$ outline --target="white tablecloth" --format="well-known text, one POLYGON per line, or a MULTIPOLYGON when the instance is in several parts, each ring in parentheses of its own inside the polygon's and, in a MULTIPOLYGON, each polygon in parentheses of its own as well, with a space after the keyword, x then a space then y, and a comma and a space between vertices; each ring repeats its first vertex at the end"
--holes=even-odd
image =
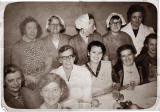
MULTIPOLYGON (((130 100, 134 103, 135 103, 141 107, 144 108, 149 108, 153 106, 155 104, 157 96, 157 82, 155 82, 157 81, 153 82, 137 86, 136 86, 134 90, 124 90, 120 92, 124 95, 124 101, 129 100, 130 100)), ((112 98, 112 94, 110 93, 111 94, 107 94, 103 96, 98 97, 97 99, 99 99, 100 103, 101 103, 99 107, 99 109, 112 109, 113 107, 113 103, 116 101, 112 98)))

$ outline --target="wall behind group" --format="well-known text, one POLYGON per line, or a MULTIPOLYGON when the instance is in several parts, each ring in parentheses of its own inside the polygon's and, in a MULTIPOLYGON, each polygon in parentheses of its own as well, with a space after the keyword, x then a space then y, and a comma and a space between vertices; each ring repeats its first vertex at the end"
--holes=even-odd
MULTIPOLYGON (((19 24, 23 21, 25 17, 30 16, 34 17, 39 23, 41 25, 43 32, 42 37, 48 34, 46 33, 45 29, 46 21, 48 17, 55 14, 61 16, 65 22, 66 26, 66 31, 65 33, 69 35, 74 35, 77 33, 75 29, 75 24, 74 22, 76 18, 82 14, 86 13, 90 13, 94 15, 97 27, 97 31, 101 33, 102 35, 106 33, 106 24, 105 22, 108 15, 113 12, 117 12, 122 14, 127 22, 127 11, 130 6, 131 5, 136 3, 126 2, 16 2, 18 3, 14 3, 8 4, 5 10, 4 15, 4 65, 8 64, 12 61, 10 60, 11 56, 11 53, 12 47, 17 41, 21 39, 21 37, 19 29, 19 24)), ((148 3, 140 2, 142 3, 135 2, 145 7, 146 13, 146 17, 144 23, 145 24, 151 26, 156 30, 157 30, 157 9, 152 4, 148 3)))

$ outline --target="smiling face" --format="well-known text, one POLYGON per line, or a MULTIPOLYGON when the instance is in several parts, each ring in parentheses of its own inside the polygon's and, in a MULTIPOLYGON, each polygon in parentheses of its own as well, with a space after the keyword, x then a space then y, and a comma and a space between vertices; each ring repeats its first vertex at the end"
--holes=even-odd
POLYGON ((134 55, 130 49, 125 49, 127 50, 124 50, 120 52, 121 58, 123 65, 128 66, 129 66, 133 65, 134 61, 134 55))
POLYGON ((62 53, 60 53, 60 63, 62 63, 63 67, 66 69, 72 69, 75 59, 74 55, 73 57, 73 53, 72 49, 69 49, 67 50, 62 53))
POLYGON ((134 12, 131 16, 131 21, 130 21, 132 26, 134 27, 132 28, 139 28, 140 24, 142 23, 143 17, 141 12, 134 12))
POLYGON ((6 75, 5 79, 5 83, 6 89, 7 89, 11 92, 15 92, 13 93, 18 92, 19 92, 20 89, 22 84, 22 76, 20 72, 18 71, 14 72, 16 73, 10 73, 6 75))
POLYGON ((47 104, 52 106, 53 105, 58 103, 62 94, 62 91, 57 83, 53 82, 50 83, 43 87, 40 94, 41 94, 41 95, 44 99, 45 103, 47 103, 47 104))
POLYGON ((54 16, 51 20, 50 24, 49 25, 49 29, 51 33, 55 34, 60 33, 61 27, 59 19, 55 17, 54 16))
POLYGON ((151 39, 153 38, 149 39, 147 46, 148 48, 148 54, 152 56, 156 56, 157 52, 157 40, 155 39, 151 39))
POLYGON ((115 33, 119 32, 121 28, 121 23, 122 25, 121 19, 111 19, 110 21, 110 25, 109 23, 111 31, 115 33))
POLYGON ((25 34, 28 39, 33 40, 36 38, 37 34, 37 24, 36 23, 32 21, 33 22, 28 22, 25 27, 25 34))
POLYGON ((90 61, 94 63, 99 63, 101 60, 103 55, 102 48, 97 46, 93 46, 88 54, 90 58, 90 61))

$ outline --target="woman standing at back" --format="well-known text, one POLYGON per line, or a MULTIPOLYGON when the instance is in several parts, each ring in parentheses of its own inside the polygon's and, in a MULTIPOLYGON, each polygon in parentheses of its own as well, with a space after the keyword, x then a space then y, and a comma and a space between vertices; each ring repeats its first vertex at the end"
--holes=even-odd
POLYGON ((50 16, 47 21, 46 25, 46 29, 48 33, 48 35, 41 40, 44 42, 46 51, 47 53, 47 57, 50 57, 52 60, 52 68, 54 68, 54 69, 60 66, 60 64, 58 60, 57 61, 58 53, 59 48, 63 46, 64 45, 68 45, 70 37, 71 36, 69 36, 65 34, 62 33, 65 31, 65 24, 61 17, 57 15, 52 15, 54 16, 50 16))
POLYGON ((149 33, 154 33, 154 31, 152 27, 147 26, 143 24, 145 17, 145 11, 144 7, 143 7, 139 5, 131 5, 129 9, 128 10, 127 14, 128 22, 129 22, 123 29, 122 27, 122 31, 123 31, 129 34, 132 39, 132 40, 137 51, 137 55, 136 53, 137 56, 140 52, 143 46, 143 43, 147 35, 151 34, 149 33))

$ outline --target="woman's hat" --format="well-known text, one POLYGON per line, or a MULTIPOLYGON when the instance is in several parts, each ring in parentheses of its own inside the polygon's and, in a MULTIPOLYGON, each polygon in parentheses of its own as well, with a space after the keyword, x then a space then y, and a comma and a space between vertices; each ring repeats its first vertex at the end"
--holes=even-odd
POLYGON ((89 25, 89 18, 88 14, 84 14, 80 16, 75 20, 75 25, 77 29, 83 29, 81 28, 86 29, 87 29, 89 25))
POLYGON ((56 15, 54 15, 50 16, 47 20, 46 25, 46 29, 48 29, 50 20, 52 19, 50 18, 56 17, 60 20, 60 24, 63 25, 64 29, 65 28, 65 24, 64 21, 60 16, 56 15))
POLYGON ((122 25, 125 25, 126 23, 124 18, 121 14, 117 13, 111 13, 106 20, 106 24, 108 29, 109 27, 109 23, 112 17, 115 16, 119 16, 122 22, 122 25))

